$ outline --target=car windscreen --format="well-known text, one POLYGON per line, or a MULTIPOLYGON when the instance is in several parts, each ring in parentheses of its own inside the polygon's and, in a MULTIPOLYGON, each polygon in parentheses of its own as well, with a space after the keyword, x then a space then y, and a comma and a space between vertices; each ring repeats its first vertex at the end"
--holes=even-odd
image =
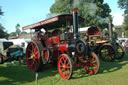
POLYGON ((4 50, 8 48, 10 46, 14 44, 11 42, 3 42, 3 44, 4 50))

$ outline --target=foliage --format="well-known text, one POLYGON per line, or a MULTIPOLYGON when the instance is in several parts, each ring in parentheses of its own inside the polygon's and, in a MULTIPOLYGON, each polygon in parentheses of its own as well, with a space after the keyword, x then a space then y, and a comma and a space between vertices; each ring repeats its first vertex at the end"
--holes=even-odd
POLYGON ((27 34, 27 32, 23 31, 22 30, 21 34, 27 34))
POLYGON ((9 35, 8 34, 5 30, 5 29, 0 23, 0 38, 8 38, 9 35))
POLYGON ((74 8, 78 8, 79 10, 79 15, 83 17, 84 19, 85 17, 86 22, 85 26, 96 26, 102 29, 106 28, 107 26, 108 28, 107 22, 108 24, 109 19, 111 19, 111 14, 110 16, 111 9, 110 9, 108 4, 105 3, 104 5, 103 0, 56 0, 54 4, 52 5, 50 9, 51 13, 62 13, 62 14, 66 13, 70 13, 70 9, 74 8))
POLYGON ((0 5, 0 15, 3 15, 3 12, 0 5))
POLYGON ((128 30, 128 15, 124 16, 124 24, 123 22, 125 30, 128 30))
POLYGON ((120 28, 124 33, 124 37, 128 37, 128 30, 126 26, 126 24, 122 24, 122 25, 117 26, 113 26, 116 28, 120 28))
POLYGON ((15 32, 11 32, 9 35, 10 37, 15 36, 18 34, 15 32))
POLYGON ((118 0, 118 4, 121 9, 124 9, 124 21, 122 27, 125 33, 125 37, 128 37, 128 0, 118 0))
POLYGON ((118 4, 120 8, 125 10, 124 13, 127 14, 128 14, 128 0, 118 0, 118 4))
POLYGON ((20 28, 19 30, 20 24, 17 24, 16 27, 16 36, 20 36, 19 35, 21 32, 20 28))
MULTIPOLYGON (((2 25, 1 23, 0 25, 0 38, 8 38, 9 34, 5 31, 5 29, 2 25)), ((3 12, 0 5, 0 14, 2 17, 3 14, 3 12)))

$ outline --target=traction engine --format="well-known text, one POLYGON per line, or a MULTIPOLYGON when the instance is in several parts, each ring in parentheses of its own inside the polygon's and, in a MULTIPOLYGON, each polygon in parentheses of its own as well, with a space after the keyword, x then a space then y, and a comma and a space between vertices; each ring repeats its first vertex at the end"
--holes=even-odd
POLYGON ((26 61, 29 69, 35 72, 37 72, 41 71, 41 70, 45 64, 57 62, 57 65, 58 71, 61 77, 65 79, 70 79, 72 75, 73 71, 73 67, 84 67, 87 73, 91 74, 95 74, 98 72, 100 64, 97 55, 89 49, 89 47, 88 43, 80 39, 80 36, 78 32, 78 22, 83 20, 83 18, 78 16, 77 13, 77 9, 72 9, 72 14, 67 14, 59 15, 31 25, 26 26, 22 28, 23 30, 30 29, 35 29, 35 36, 32 41, 28 44, 26 52, 26 61), (68 22, 73 28, 73 32, 67 31, 68 29, 66 26, 68 22), (41 29, 45 29, 45 33, 43 33, 42 34, 41 29), (63 30, 60 30, 61 28, 63 30), (62 28, 64 28, 65 26, 65 29, 62 28), (59 27, 60 29, 58 29, 59 27), (51 31, 52 29, 52 33, 51 31))

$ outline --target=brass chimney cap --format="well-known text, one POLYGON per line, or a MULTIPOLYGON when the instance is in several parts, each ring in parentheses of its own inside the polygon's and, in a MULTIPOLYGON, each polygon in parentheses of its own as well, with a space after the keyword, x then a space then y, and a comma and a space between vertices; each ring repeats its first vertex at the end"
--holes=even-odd
POLYGON ((78 12, 78 8, 75 8, 70 10, 71 13, 76 12, 78 12))

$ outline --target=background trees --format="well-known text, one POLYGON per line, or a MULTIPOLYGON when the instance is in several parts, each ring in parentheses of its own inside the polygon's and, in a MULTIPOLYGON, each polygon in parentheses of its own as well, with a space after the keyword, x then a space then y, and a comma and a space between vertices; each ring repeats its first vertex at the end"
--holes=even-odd
POLYGON ((118 0, 118 4, 121 9, 124 9, 124 21, 122 27, 123 31, 124 30, 126 37, 128 37, 128 0, 118 0))
MULTIPOLYGON (((0 24, 0 38, 7 38, 8 37, 8 33, 4 30, 6 29, 1 25, 3 24, 0 24)), ((3 12, 0 6, 0 18, 3 14, 3 12)))
POLYGON ((85 17, 86 22, 85 26, 96 26, 100 28, 100 29, 104 29, 104 28, 108 27, 108 22, 110 18, 111 20, 111 14, 110 16, 111 9, 110 9, 108 4, 105 3, 104 5, 103 0, 55 0, 55 3, 52 5, 50 9, 51 13, 70 13, 70 9, 74 8, 78 8, 79 10, 79 15, 83 17, 84 19, 85 17))

